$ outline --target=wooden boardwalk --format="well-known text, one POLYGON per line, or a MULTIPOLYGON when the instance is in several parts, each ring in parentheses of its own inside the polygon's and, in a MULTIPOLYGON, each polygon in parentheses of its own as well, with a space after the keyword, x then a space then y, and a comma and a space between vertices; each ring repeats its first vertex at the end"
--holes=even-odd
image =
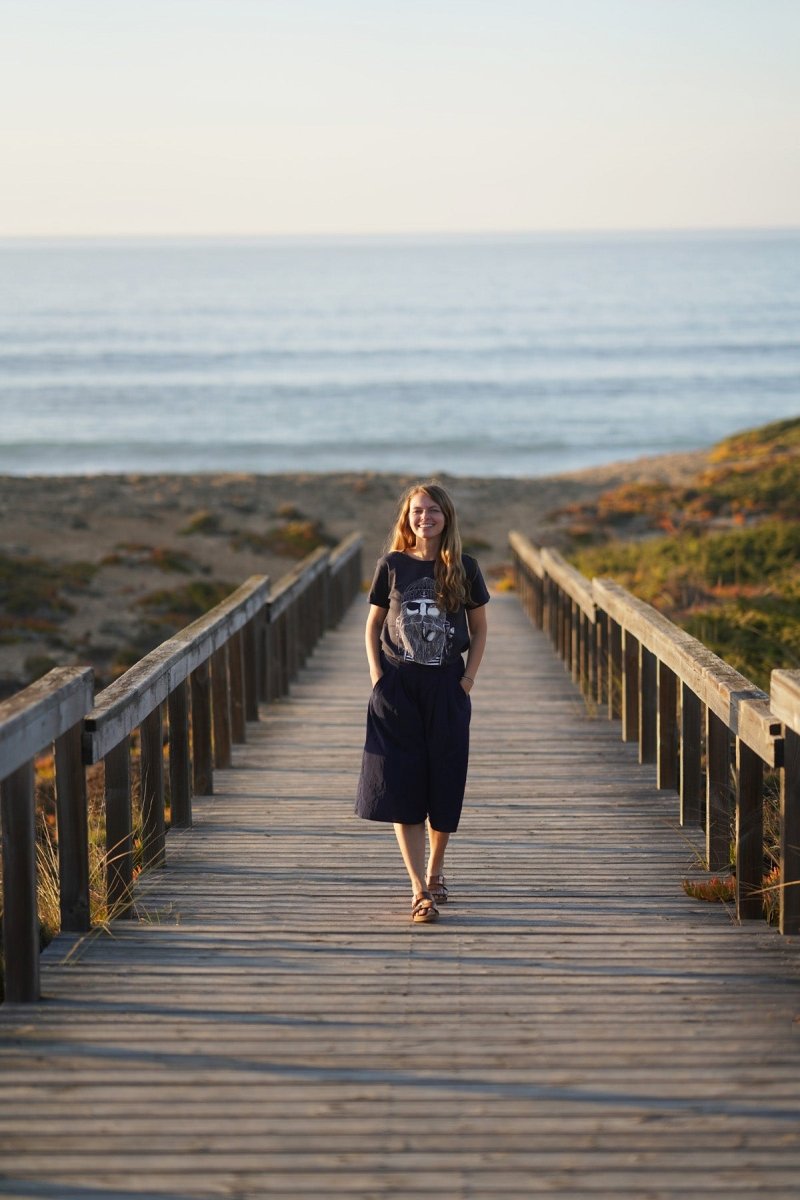
POLYGON ((591 718, 545 638, 531 628, 513 597, 496 597, 490 606, 491 644, 474 696, 473 747, 466 813, 448 865, 454 898, 435 927, 409 925, 407 885, 390 829, 356 820, 351 809, 369 687, 361 646, 361 604, 319 646, 287 700, 271 706, 235 753, 235 768, 216 774, 217 795, 195 802, 196 828, 168 836, 168 868, 151 873, 139 888, 139 921, 117 922, 111 935, 61 936, 43 956, 43 1004, 0 1010, 0 1194, 23 1197, 395 1197, 675 1197, 679 1196, 796 1197, 800 1191, 800 962, 796 943, 759 925, 737 928, 722 909, 687 900, 679 882, 694 852, 676 826, 676 797, 659 793, 614 724, 591 718))

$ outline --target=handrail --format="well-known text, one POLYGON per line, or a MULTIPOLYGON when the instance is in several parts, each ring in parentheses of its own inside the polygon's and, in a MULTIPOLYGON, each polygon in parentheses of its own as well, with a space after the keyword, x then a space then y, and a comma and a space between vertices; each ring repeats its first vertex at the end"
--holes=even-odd
POLYGON ((88 858, 85 780, 81 762, 81 721, 93 702, 93 674, 90 668, 64 667, 56 668, 24 690, 0 704, 0 810, 2 822, 3 900, 3 947, 6 1000, 13 1003, 35 1000, 39 994, 39 944, 36 877, 35 757, 55 743, 56 785, 56 810, 58 829, 61 924, 65 930, 80 931, 88 928, 88 858))
POLYGON ((771 713, 767 694, 696 639, 653 608, 610 579, 596 578, 591 582, 598 606, 633 636, 662 663, 669 667, 721 721, 771 768, 780 766, 781 722, 771 713))
POLYGON ((771 686, 770 690, 772 709, 776 717, 785 724, 790 731, 796 735, 800 735, 800 671, 780 670, 773 670, 771 674, 771 686))
POLYGON ((292 679, 324 631, 336 624, 360 587, 361 537, 353 533, 331 550, 322 547, 308 555, 270 589, 267 576, 253 576, 211 610, 163 642, 93 699, 93 674, 90 668, 59 668, 0 706, 0 801, 2 805, 4 913, 3 924, 7 1000, 36 1001, 39 991, 35 850, 34 758, 55 740, 62 930, 77 932, 89 930, 88 828, 85 767, 104 761, 108 911, 124 916, 132 906, 134 851, 131 804, 131 739, 138 728, 140 740, 143 868, 163 865, 166 854, 164 747, 168 750, 171 826, 188 827, 192 822, 191 795, 212 794, 214 768, 231 765, 231 745, 246 741, 246 722, 259 720, 258 702, 286 695, 292 679), (162 720, 165 704, 168 716, 166 742, 162 720))
POLYGON ((360 534, 354 533, 344 539, 332 549, 329 562, 328 609, 329 625, 337 624, 361 585, 363 540, 360 534))
MULTIPOLYGON (((621 718, 622 740, 638 742, 639 762, 656 764, 658 789, 678 791, 680 824, 705 824, 706 859, 710 870, 721 870, 728 864, 732 822, 734 826, 737 913, 741 919, 762 916, 763 874, 763 769, 782 769, 789 735, 784 732, 775 698, 791 695, 792 721, 800 716, 800 685, 784 671, 773 674, 773 699, 685 631, 611 579, 588 580, 550 549, 536 547, 519 533, 509 535, 516 582, 522 602, 535 624, 546 632, 589 701, 606 709, 609 718, 621 718), (700 805, 705 774, 705 805, 700 805)), ((784 813, 781 836, 782 885, 779 896, 779 925, 783 933, 800 931, 800 880, 800 799, 792 800, 794 816, 784 813)), ((784 790, 798 787, 783 770, 784 790)))
POLYGON ((90 668, 74 667, 57 667, 18 693, 0 703, 0 761, 3 779, 28 763, 46 747, 64 734, 83 718, 92 703, 93 689, 93 676, 90 668))
POLYGON ((281 577, 270 597, 269 602, 271 618, 275 619, 282 614, 302 590, 311 582, 324 573, 328 566, 331 551, 319 547, 294 568, 281 577))
POLYGON ((543 571, 581 610, 592 624, 596 621, 596 607, 591 585, 581 573, 564 559, 557 551, 544 547, 541 552, 541 560, 543 571))
POLYGON ((352 561, 358 557, 363 545, 363 539, 362 535, 354 531, 337 544, 330 552, 330 568, 332 573, 336 573, 347 567, 352 561))
POLYGON ((98 762, 153 711, 173 690, 264 607, 269 592, 269 577, 253 576, 215 607, 149 653, 97 695, 93 709, 86 717, 83 741, 85 761, 90 764, 98 762))

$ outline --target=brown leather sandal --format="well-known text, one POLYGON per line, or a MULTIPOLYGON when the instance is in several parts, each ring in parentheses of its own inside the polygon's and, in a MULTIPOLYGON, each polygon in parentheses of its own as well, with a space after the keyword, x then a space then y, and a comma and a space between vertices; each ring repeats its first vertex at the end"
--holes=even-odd
POLYGON ((439 911, 430 892, 424 891, 413 897, 412 901, 411 918, 412 922, 417 923, 432 923, 438 920, 439 915, 439 911))
POLYGON ((446 903, 448 899, 449 893, 444 875, 439 874, 429 876, 427 881, 430 892, 433 899, 436 903, 446 903))

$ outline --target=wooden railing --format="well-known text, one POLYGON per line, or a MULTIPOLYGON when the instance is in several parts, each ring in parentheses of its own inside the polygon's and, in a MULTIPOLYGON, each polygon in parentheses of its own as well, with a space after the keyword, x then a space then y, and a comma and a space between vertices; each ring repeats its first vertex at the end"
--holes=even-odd
POLYGON ((88 872, 84 850, 87 840, 85 779, 81 756, 81 730, 84 717, 92 706, 93 674, 90 668, 58 668, 0 705, 0 811, 2 822, 3 902, 3 945, 6 1002, 18 1002, 39 998, 39 928, 37 906, 36 839, 34 759, 48 746, 55 744, 57 821, 59 849, 61 925, 67 931, 81 931, 88 923, 88 872))
MULTIPOLYGON (((700 642, 610 579, 587 580, 552 550, 540 549, 516 532, 509 536, 516 584, 531 620, 548 634, 588 701, 621 720, 621 739, 638 743, 639 762, 655 764, 657 788, 677 791, 681 825, 705 825, 705 858, 710 871, 727 867, 733 839, 737 914, 742 920, 762 917, 764 885, 764 769, 783 769, 787 712, 800 724, 800 705, 790 706, 792 673, 776 672, 779 705, 700 642)), ((791 771, 782 771, 783 804, 780 837, 779 927, 783 933, 800 932, 800 804, 795 763, 791 771)))
POLYGON ((322 634, 338 622, 361 584, 361 538, 354 533, 332 550, 317 549, 270 589, 268 577, 255 575, 217 606, 156 648, 93 699, 93 674, 90 668, 58 668, 0 706, 0 802, 2 814, 3 898, 3 948, 6 1001, 31 1002, 39 998, 39 937, 37 902, 34 759, 55 744, 57 818, 62 930, 79 933, 90 929, 89 872, 86 766, 104 762, 107 909, 119 917, 129 912, 133 900, 134 844, 131 798, 131 738, 138 729, 141 797, 141 868, 163 865, 166 854, 166 810, 164 712, 166 708, 168 735, 166 739, 171 826, 188 828, 192 821, 192 796, 213 793, 213 769, 230 765, 232 745, 246 741, 246 722, 259 720, 259 701, 280 698, 322 634))

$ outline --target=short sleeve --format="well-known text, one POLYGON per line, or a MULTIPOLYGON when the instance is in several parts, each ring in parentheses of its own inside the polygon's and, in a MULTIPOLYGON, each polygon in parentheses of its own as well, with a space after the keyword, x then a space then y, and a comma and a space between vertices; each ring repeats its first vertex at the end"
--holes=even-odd
POLYGON ((484 606, 491 598, 477 561, 469 556, 464 556, 464 564, 469 584, 469 600, 465 606, 468 610, 484 606))
POLYGON ((369 603, 384 609, 390 609, 390 587, 388 562, 385 557, 378 560, 374 576, 368 597, 369 603))

